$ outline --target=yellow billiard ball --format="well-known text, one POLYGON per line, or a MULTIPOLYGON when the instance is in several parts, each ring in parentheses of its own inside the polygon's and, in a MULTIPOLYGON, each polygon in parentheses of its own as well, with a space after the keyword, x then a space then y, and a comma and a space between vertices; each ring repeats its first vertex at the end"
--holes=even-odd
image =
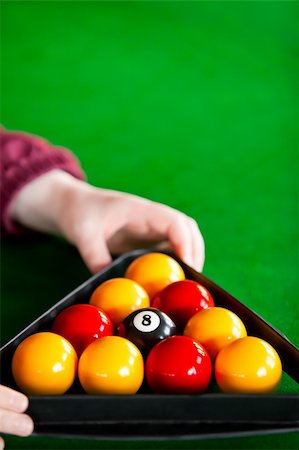
POLYGON ((39 332, 28 337, 18 345, 12 359, 12 372, 16 383, 23 392, 28 395, 59 395, 63 394, 70 388, 74 381, 77 371, 77 355, 72 345, 63 337, 51 332, 39 332))
POLYGON ((134 280, 146 290, 151 300, 160 291, 165 287, 173 282, 185 279, 184 271, 177 261, 168 255, 161 253, 154 252, 145 254, 135 259, 128 267, 125 273, 125 277, 134 280))
POLYGON ((81 385, 88 394, 135 394, 139 389, 143 381, 144 375, 144 367, 143 358, 137 347, 131 342, 125 338, 117 336, 106 336, 95 341, 88 346, 83 352, 80 358, 78 368, 78 374, 81 385))
POLYGON ((195 314, 188 322, 184 330, 184 335, 188 336, 200 342, 208 352, 212 360, 214 360, 220 350, 235 340, 247 335, 246 329, 240 318, 234 313, 226 308, 218 307, 212 307, 210 308, 204 309, 195 314))
POLYGON ((132 280, 125 278, 113 278, 104 282, 97 287, 92 294, 89 303, 96 306, 104 311, 110 318, 116 327, 131 313, 136 310, 150 306, 150 300, 146 291, 139 284, 132 280))
POLYGON ((228 393, 242 393, 246 394, 255 393, 268 393, 273 391, 278 387, 282 373, 282 365, 279 356, 274 348, 267 342, 259 338, 251 336, 248 336, 237 340, 221 350, 218 355, 215 362, 215 375, 216 381, 221 390, 228 393))

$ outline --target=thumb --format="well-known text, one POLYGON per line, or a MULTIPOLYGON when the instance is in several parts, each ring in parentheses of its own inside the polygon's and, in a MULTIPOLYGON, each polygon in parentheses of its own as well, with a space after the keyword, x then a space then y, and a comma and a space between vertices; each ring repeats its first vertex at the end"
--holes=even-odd
POLYGON ((96 237, 91 235, 84 239, 80 240, 77 245, 78 250, 83 260, 88 268, 92 273, 96 273, 106 266, 112 262, 112 258, 105 241, 101 235, 97 233, 96 237))

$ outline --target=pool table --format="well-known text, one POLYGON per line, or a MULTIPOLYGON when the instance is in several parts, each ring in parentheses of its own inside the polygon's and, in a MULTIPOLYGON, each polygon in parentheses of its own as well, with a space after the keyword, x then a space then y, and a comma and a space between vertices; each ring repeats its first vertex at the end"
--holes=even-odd
MULTIPOLYGON (((2 76, 1 123, 9 129, 22 130, 45 137, 54 144, 67 147, 77 155, 90 183, 97 186, 128 192, 170 205, 195 218, 205 239, 206 259, 203 273, 265 319, 298 346, 299 253, 298 138, 298 67, 297 63, 299 6, 297 2, 195 2, 191 1, 141 2, 51 2, 5 1, 1 2, 2 28, 2 76)), ((1 344, 5 343, 42 313, 91 276, 77 251, 62 238, 31 234, 33 235, 3 237, 1 252, 1 344)), ((130 440, 64 439, 39 436, 27 438, 5 437, 8 449, 116 449, 154 448, 161 449, 197 448, 208 449, 298 449, 299 433, 274 433, 202 440, 130 440)), ((282 393, 298 394, 298 384, 284 373, 281 388, 282 393)))

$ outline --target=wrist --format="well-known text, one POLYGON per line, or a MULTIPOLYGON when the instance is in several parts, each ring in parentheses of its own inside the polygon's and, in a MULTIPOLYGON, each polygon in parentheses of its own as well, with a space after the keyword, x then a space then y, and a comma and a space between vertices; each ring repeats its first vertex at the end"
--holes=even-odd
POLYGON ((82 182, 63 170, 53 169, 30 182, 19 191, 12 200, 8 209, 8 214, 12 220, 26 227, 37 231, 49 233, 60 234, 61 232, 59 223, 59 219, 64 210, 67 206, 69 198, 82 182))

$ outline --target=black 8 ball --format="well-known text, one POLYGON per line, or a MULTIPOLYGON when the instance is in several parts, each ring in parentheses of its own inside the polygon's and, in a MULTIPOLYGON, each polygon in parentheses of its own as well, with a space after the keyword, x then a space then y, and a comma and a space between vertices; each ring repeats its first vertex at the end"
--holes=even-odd
POLYGON ((177 329, 175 323, 170 318, 170 317, 163 312, 155 308, 143 308, 135 311, 125 318, 119 329, 119 334, 134 343, 141 351, 145 352, 149 350, 160 341, 170 336, 177 334, 177 329))

